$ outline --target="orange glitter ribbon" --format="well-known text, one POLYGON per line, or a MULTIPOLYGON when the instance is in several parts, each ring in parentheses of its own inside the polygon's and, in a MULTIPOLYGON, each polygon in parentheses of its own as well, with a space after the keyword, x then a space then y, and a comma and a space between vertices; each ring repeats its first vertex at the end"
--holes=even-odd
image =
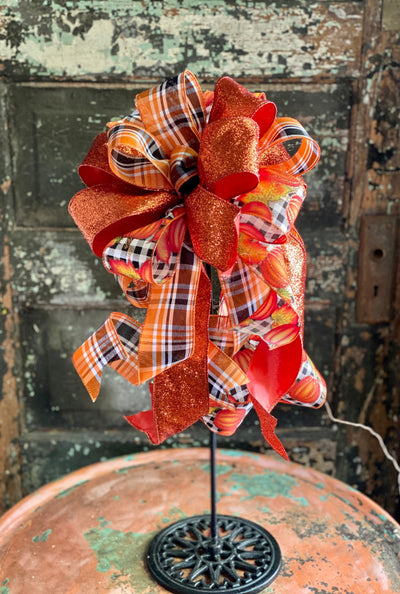
POLYGON ((304 305, 305 251, 293 224, 305 197, 305 185, 300 175, 313 167, 319 159, 319 147, 296 120, 276 117, 276 106, 262 94, 252 94, 227 76, 219 80, 213 93, 202 93, 194 74, 188 72, 136 96, 137 111, 122 120, 109 124, 108 138, 99 134, 78 172, 88 186, 73 198, 68 209, 95 253, 102 257, 106 268, 116 275, 130 303, 148 309, 144 326, 121 314, 115 314, 74 353, 73 362, 94 400, 98 395, 103 365, 109 364, 134 385, 153 378, 152 410, 127 417, 130 423, 147 434, 157 444, 201 418, 210 429, 227 436, 233 433, 253 405, 260 419, 262 431, 269 444, 285 457, 285 450, 275 434, 276 421, 270 413, 279 400, 313 407, 322 406, 326 392, 325 383, 302 348, 304 305), (209 317, 210 288, 201 260, 218 269, 221 288, 219 314, 209 317), (291 155, 284 146, 287 141, 297 141, 298 149, 291 155))

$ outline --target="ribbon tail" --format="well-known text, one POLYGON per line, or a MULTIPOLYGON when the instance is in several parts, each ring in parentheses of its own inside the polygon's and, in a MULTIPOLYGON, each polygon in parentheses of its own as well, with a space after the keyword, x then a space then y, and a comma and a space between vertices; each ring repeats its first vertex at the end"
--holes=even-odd
POLYGON ((154 417, 154 413, 153 410, 148 410, 129 416, 125 416, 125 418, 131 426, 147 434, 147 435, 151 442, 155 445, 159 445, 161 442, 158 435, 157 428, 154 417))
POLYGON ((85 362, 87 358, 86 353, 90 348, 89 339, 75 351, 72 357, 72 361, 74 366, 90 396, 92 403, 96 401, 100 391, 102 375, 102 369, 99 365, 95 373, 91 373, 85 362))
POLYGON ((252 399, 253 405, 256 412, 259 418, 260 422, 260 426, 264 437, 268 444, 279 454, 285 459, 289 461, 289 458, 285 449, 282 443, 276 435, 275 430, 277 423, 277 419, 269 413, 258 403, 256 399, 252 399))
POLYGON ((254 354, 246 373, 250 380, 248 387, 255 410, 259 417, 263 435, 267 442, 283 457, 287 458, 286 452, 282 444, 275 434, 275 428, 278 421, 269 413, 289 389, 297 377, 302 358, 302 341, 298 335, 295 340, 278 348, 270 349, 266 343, 261 341, 254 354))
POLYGON ((210 294, 210 282, 203 269, 200 277, 195 306, 195 344, 192 356, 184 361, 180 362, 158 374, 154 379, 154 383, 151 389, 152 393, 152 410, 127 417, 128 422, 136 428, 146 433, 154 445, 158 445, 168 438, 184 430, 198 420, 208 412, 209 406, 208 374, 207 369, 208 345, 208 324, 211 301, 210 294))
POLYGON ((97 399, 100 390, 103 367, 108 364, 128 381, 136 385, 138 384, 138 374, 137 345, 142 327, 140 323, 126 315, 114 312, 109 317, 104 324, 85 341, 75 352, 72 358, 74 365, 93 402, 97 399))

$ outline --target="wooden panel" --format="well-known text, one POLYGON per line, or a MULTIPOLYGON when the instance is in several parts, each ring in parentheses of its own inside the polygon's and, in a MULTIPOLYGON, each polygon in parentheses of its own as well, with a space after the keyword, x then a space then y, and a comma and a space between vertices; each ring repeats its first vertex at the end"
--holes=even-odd
POLYGON ((18 364, 18 320, 14 307, 10 282, 12 271, 10 263, 9 225, 11 218, 11 212, 9 206, 9 200, 11 193, 11 173, 7 143, 7 134, 5 104, 5 90, 4 85, 0 83, 0 233, 0 516, 6 507, 16 502, 22 497, 21 486, 21 479, 19 469, 19 446, 18 442, 20 422, 20 411, 17 375, 19 371, 18 364))
POLYGON ((10 97, 10 103, 14 169, 17 173, 15 181, 16 211, 16 221, 18 225, 33 227, 74 227, 74 223, 67 211, 68 201, 83 186, 77 174, 77 168, 89 149, 95 136, 104 130, 106 122, 124 115, 125 110, 129 113, 134 101, 134 93, 125 89, 112 90, 66 87, 22 87, 13 87, 10 97))
POLYGON ((143 2, 127 0, 59 2, 27 3, 22 0, 14 0, 4 12, 3 23, 4 34, 0 42, 0 53, 3 57, 3 72, 14 77, 55 78, 131 80, 169 77, 187 67, 202 77, 215 77, 227 72, 234 77, 268 79, 273 77, 358 76, 362 27, 362 3, 357 1, 318 1, 310 3, 281 0, 273 3, 243 0, 234 3, 210 0, 165 0, 154 2, 143 2))
MULTIPOLYGON (((139 89, 114 87, 98 88, 87 86, 70 87, 57 85, 33 87, 23 85, 10 88, 10 98, 13 162, 15 174, 14 185, 16 205, 16 222, 21 227, 75 227, 67 211, 68 201, 82 186, 77 173, 77 168, 97 134, 105 129, 106 122, 129 113, 134 108, 134 98, 139 89)), ((300 119, 320 145, 324 153, 324 163, 307 176, 309 187, 304 211, 312 214, 312 227, 317 222, 329 226, 338 224, 341 218, 345 163, 348 140, 349 99, 351 88, 348 80, 332 85, 308 85, 302 91, 292 85, 278 85, 270 84, 263 88, 271 99, 276 101, 280 115, 286 115, 300 119)))
POLYGON ((12 246, 11 257, 13 272, 12 284, 20 307, 28 307, 35 304, 57 306, 76 306, 97 307, 109 303, 109 307, 126 308, 127 303, 118 284, 112 275, 103 266, 101 260, 92 253, 89 246, 78 230, 53 230, 49 231, 30 229, 23 232, 19 230, 11 233, 12 246))

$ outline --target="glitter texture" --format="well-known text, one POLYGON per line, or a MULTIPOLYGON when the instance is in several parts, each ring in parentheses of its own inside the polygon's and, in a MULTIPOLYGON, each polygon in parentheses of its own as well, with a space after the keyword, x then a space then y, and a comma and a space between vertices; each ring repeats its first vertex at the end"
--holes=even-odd
POLYGON ((164 371, 154 379, 153 403, 154 417, 158 432, 159 442, 185 429, 207 413, 209 408, 209 392, 207 368, 208 346, 208 325, 211 302, 210 281, 203 271, 200 278, 195 307, 195 347, 192 357, 183 361, 164 371))
POLYGON ((167 209, 176 204, 180 199, 173 193, 166 191, 150 193, 135 188, 135 194, 121 193, 117 187, 109 186, 94 186, 82 190, 76 194, 69 204, 69 212, 82 233, 96 255, 101 257, 105 245, 116 236, 121 235, 152 222, 163 215, 167 209))
POLYGON ((185 204, 188 220, 188 225, 194 249, 200 258, 222 271, 228 270, 233 264, 237 257, 238 237, 237 221, 240 210, 237 206, 229 203, 200 186, 186 199, 185 204))
POLYGON ((109 167, 108 158, 107 133, 104 132, 97 135, 93 142, 91 147, 88 153, 79 167, 78 171, 81 178, 84 183, 89 186, 97 184, 116 183, 119 181, 114 175, 109 167))
POLYGON ((306 271, 306 258, 304 244, 298 232, 293 228, 288 236, 286 243, 281 245, 287 265, 289 277, 289 282, 293 292, 295 303, 295 310, 299 317, 301 334, 303 334, 304 324, 304 303, 306 271))
POLYGON ((229 199, 236 195, 250 190, 257 185, 259 164, 257 150, 259 131, 258 125, 251 118, 238 117, 219 120, 207 126, 203 134, 199 152, 198 167, 200 179, 205 187, 222 197, 229 199))
POLYGON ((267 130, 274 120, 276 113, 276 107, 274 103, 267 101, 263 92, 257 96, 250 92, 235 81, 229 77, 222 77, 216 84, 214 95, 214 100, 210 116, 210 122, 225 118, 230 118, 239 116, 253 118, 260 128, 262 134, 267 130))

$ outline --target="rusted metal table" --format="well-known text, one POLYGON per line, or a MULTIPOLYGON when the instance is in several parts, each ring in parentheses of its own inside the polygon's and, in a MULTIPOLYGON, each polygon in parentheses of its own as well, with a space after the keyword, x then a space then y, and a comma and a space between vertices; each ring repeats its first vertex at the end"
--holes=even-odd
MULTIPOLYGON (((0 519, 0 594, 80 594, 113 593, 158 594, 166 591, 153 582, 145 568, 144 559, 148 544, 158 531, 180 518, 209 512, 209 453, 207 449, 159 450, 120 458, 86 467, 42 488, 22 501, 0 519)), ((342 483, 316 471, 267 456, 238 451, 219 450, 217 454, 218 513, 244 517, 261 524, 271 532, 279 542, 283 558, 282 570, 277 579, 264 591, 271 594, 300 593, 325 594, 400 593, 400 526, 382 509, 366 497, 342 483)))

